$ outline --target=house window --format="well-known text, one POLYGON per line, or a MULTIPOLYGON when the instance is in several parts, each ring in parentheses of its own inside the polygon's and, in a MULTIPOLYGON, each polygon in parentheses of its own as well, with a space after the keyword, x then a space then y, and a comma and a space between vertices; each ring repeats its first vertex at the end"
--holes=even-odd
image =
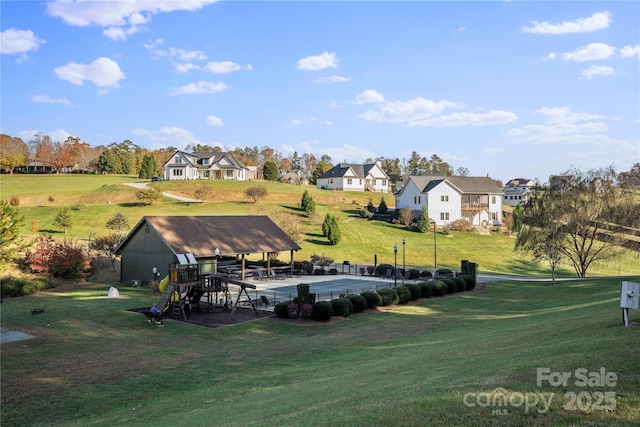
POLYGON ((347 185, 352 185, 352 178, 347 178, 347 185))
POLYGON ((505 200, 508 200, 508 196, 506 195, 504 196, 505 200))
POLYGON ((418 204, 421 204, 421 196, 418 196, 418 204))
POLYGON ((329 183, 332 184, 333 184, 333 179, 329 179, 329 183))
POLYGON ((418 197, 414 196, 414 204, 417 204, 417 198, 418 197))
POLYGON ((181 169, 172 169, 172 175, 175 176, 182 176, 183 174, 183 170, 181 169))
POLYGON ((362 185, 362 179, 359 179, 359 185, 362 185))
POLYGON ((227 170, 226 173, 226 177, 231 178, 234 176, 234 171, 232 170, 227 170))
POLYGON ((204 171, 204 176, 205 178, 209 178, 210 176, 210 171, 204 171))
POLYGON ((449 200, 449 196, 447 195, 441 195, 441 202, 448 202, 449 200))
POLYGON ((376 184, 376 180, 374 178, 372 181, 372 184, 375 188, 376 184))
POLYGON ((492 202, 490 203, 495 204, 496 204, 496 197, 494 196, 492 196, 492 202))
POLYGON ((387 186, 387 181, 386 180, 382 180, 382 186, 387 186))
POLYGON ((204 158, 203 160, 202 158, 202 163, 203 165, 207 165, 209 164, 209 160, 208 158, 204 158))
POLYGON ((448 221, 449 219, 449 212, 441 212, 440 215, 440 219, 443 221, 448 221))
POLYGON ((182 158, 180 156, 176 156, 175 161, 175 163, 182 163, 182 158))
POLYGON ((509 199, 512 200, 513 200, 513 196, 509 196, 509 199))

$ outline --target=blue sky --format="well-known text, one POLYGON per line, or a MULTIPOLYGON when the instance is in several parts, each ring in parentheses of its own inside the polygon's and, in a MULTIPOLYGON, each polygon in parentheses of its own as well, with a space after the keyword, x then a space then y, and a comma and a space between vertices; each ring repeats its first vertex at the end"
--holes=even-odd
POLYGON ((72 134, 95 146, 128 140, 150 149, 199 143, 229 148, 268 146, 287 156, 294 152, 330 155, 333 162, 358 162, 377 157, 408 159, 414 150, 426 158, 436 153, 455 168, 465 167, 474 175, 506 180, 519 177, 548 181, 548 176, 575 167, 586 169, 614 165, 618 171, 629 170, 640 158, 640 2, 375 2, 353 1, 294 2, 276 1, 105 1, 59 0, 50 2, 10 1, 1 2, 1 132, 28 141, 36 131, 62 141, 72 134))

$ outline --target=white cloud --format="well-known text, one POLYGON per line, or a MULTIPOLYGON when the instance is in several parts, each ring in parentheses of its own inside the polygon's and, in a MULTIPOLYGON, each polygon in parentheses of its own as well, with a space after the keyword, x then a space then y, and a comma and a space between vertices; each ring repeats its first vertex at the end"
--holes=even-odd
POLYGON ((179 87, 173 88, 169 91, 171 95, 189 94, 213 94, 225 91, 231 87, 221 82, 216 83, 208 81, 200 81, 196 83, 190 83, 186 85, 179 87))
POLYGON ((246 65, 242 65, 236 64, 230 61, 226 61, 220 62, 214 61, 206 64, 203 68, 203 70, 217 74, 226 74, 234 71, 243 70, 251 71, 253 68, 250 64, 246 65))
POLYGON ((514 138, 514 143, 541 144, 556 144, 560 143, 575 144, 593 144, 597 145, 608 144, 611 139, 604 133, 610 129, 607 124, 597 120, 606 118, 597 114, 575 112, 566 107, 544 107, 537 110, 533 114, 541 114, 548 117, 544 124, 534 124, 508 130, 507 135, 514 138))
POLYGON ((541 114, 547 116, 547 123, 557 124, 566 123, 572 123, 580 121, 597 120, 605 118, 605 116, 595 114, 587 113, 573 112, 570 107, 565 106, 561 107, 543 107, 535 111, 534 114, 541 114))
POLYGON ((306 57, 297 61, 296 68, 300 70, 311 71, 316 71, 328 68, 337 68, 338 64, 335 53, 325 52, 319 55, 306 57))
MULTIPOLYGON (((605 59, 614 54, 616 48, 603 43, 592 43, 586 46, 582 46, 571 52, 560 53, 563 60, 580 62, 605 59)), ((559 54, 553 52, 548 55, 547 59, 555 59, 559 54)))
POLYGON ((634 57, 634 56, 640 59, 640 45, 630 46, 632 45, 628 45, 619 50, 621 51, 620 52, 622 57, 634 57))
POLYGON ((19 131, 17 136, 27 143, 35 138, 37 134, 41 133, 50 137, 52 141, 57 142, 62 142, 66 141, 71 134, 65 130, 60 129, 51 131, 29 130, 19 131))
POLYGON ((61 18, 65 23, 75 26, 87 26, 96 25, 108 28, 104 32, 105 36, 117 40, 122 40, 127 36, 142 31, 141 25, 149 22, 152 15, 184 10, 189 11, 198 10, 205 6, 216 2, 216 0, 191 0, 187 1, 161 0, 152 1, 144 0, 110 1, 58 0, 47 3, 46 9, 49 15, 54 17, 61 18))
POLYGON ((9 54, 24 53, 29 51, 38 49, 42 43, 46 43, 46 41, 38 38, 31 30, 20 30, 13 28, 0 32, 0 53, 5 54, 9 54))
POLYGON ((556 24, 545 21, 546 22, 531 21, 529 26, 522 27, 523 32, 535 34, 550 34, 554 35, 572 33, 588 33, 609 27, 611 20, 611 16, 610 12, 606 11, 593 14, 593 15, 587 18, 581 18, 574 21, 568 21, 556 24))
POLYGON ((181 74, 186 73, 192 70, 195 70, 200 69, 200 66, 196 64, 190 63, 181 63, 175 65, 176 71, 181 74))
POLYGON ((409 127, 420 126, 424 127, 479 126, 487 126, 511 123, 517 120, 518 116, 514 113, 508 111, 498 110, 492 110, 486 113, 457 112, 452 114, 439 116, 422 120, 413 121, 407 124, 409 127))
POLYGON ((164 127, 155 131, 139 128, 131 130, 132 135, 144 137, 148 139, 149 141, 158 143, 152 146, 159 148, 168 146, 185 147, 188 145, 203 144, 203 142, 198 139, 189 131, 183 128, 173 126, 169 127, 164 127))
POLYGON ((592 79, 596 76, 604 76, 611 75, 615 72, 614 68, 607 66, 596 66, 594 65, 587 69, 582 69, 582 76, 588 79, 592 79))
POLYGON ((385 101, 384 96, 375 90, 367 89, 362 92, 358 95, 356 97, 353 103, 360 105, 368 103, 379 103, 385 101))
POLYGON ((395 101, 386 103, 380 106, 378 111, 370 110, 358 116, 366 120, 385 123, 402 123, 409 124, 410 122, 424 120, 436 114, 440 113, 446 108, 460 107, 460 105, 453 102, 444 100, 436 102, 419 97, 408 101, 395 101))
POLYGON ((334 75, 322 77, 315 80, 313 81, 316 83, 339 83, 346 82, 350 81, 350 78, 345 77, 336 75, 334 73, 334 75))
POLYGON ((211 126, 220 126, 224 125, 223 121, 219 118, 217 116, 209 115, 208 117, 207 115, 206 123, 211 126))
POLYGON ((82 85, 85 80, 89 81, 101 88, 117 88, 121 79, 125 78, 125 74, 119 68, 118 63, 108 58, 102 57, 97 59, 90 64, 81 64, 72 62, 64 66, 57 67, 53 70, 57 76, 62 79, 68 81, 73 84, 82 85))
POLYGON ((461 32, 466 30, 466 27, 465 26, 461 26, 456 29, 458 30, 456 31, 461 32))
POLYGON ((49 96, 45 95, 35 95, 31 97, 31 101, 38 103, 43 103, 60 104, 69 105, 70 101, 66 98, 53 98, 49 96))

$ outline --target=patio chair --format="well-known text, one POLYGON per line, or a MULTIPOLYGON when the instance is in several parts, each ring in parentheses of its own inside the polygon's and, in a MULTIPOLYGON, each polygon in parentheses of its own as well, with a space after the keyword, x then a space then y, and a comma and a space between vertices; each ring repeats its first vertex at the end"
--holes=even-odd
POLYGON ((275 270, 271 270, 271 279, 276 279, 283 280, 287 277, 286 276, 284 273, 276 272, 275 270))
POLYGON ((404 274, 403 279, 406 280, 411 280, 411 273, 408 269, 404 274))
POLYGON ((271 304, 270 303, 267 297, 263 295, 261 295, 260 298, 261 302, 263 303, 265 307, 267 307, 271 304))
POLYGON ((391 279, 392 277, 392 271, 394 270, 390 269, 387 269, 385 273, 385 274, 384 278, 387 279, 391 279))

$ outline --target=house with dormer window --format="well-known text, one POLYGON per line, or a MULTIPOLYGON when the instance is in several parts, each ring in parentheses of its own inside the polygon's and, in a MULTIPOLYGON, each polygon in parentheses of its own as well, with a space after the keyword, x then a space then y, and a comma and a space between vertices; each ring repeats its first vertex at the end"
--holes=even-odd
POLYGON ((536 185, 533 180, 521 178, 517 178, 509 181, 507 183, 504 187, 504 193, 503 204, 509 206, 515 207, 519 204, 524 205, 529 199, 532 193, 532 188, 536 185))
POLYGON ((370 191, 375 192, 388 193, 390 188, 389 177, 382 169, 380 161, 372 164, 355 164, 341 163, 337 165, 317 178, 316 183, 317 188, 321 189, 347 191, 370 191))
POLYGON ((244 180, 251 179, 250 174, 250 169, 228 152, 200 152, 188 153, 183 151, 177 150, 164 165, 164 180, 188 180, 203 179, 244 180))

